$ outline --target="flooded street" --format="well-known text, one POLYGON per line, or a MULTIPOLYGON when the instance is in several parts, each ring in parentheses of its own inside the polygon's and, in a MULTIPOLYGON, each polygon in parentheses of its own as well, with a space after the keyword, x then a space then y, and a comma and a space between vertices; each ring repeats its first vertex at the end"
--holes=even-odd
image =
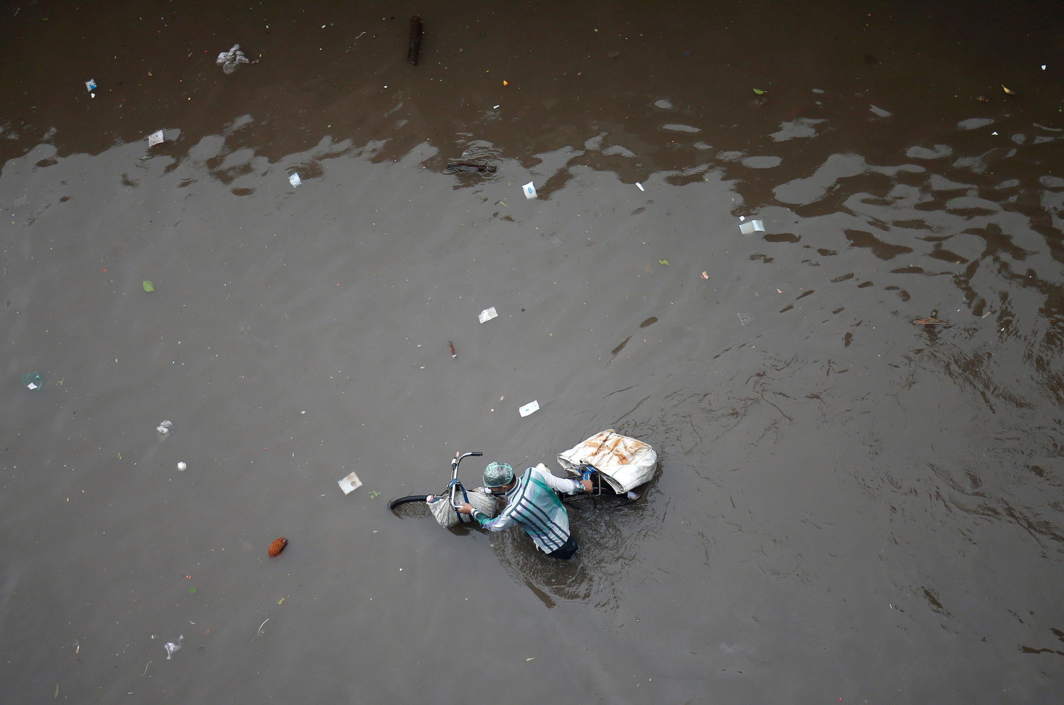
MULTIPOLYGON (((1064 687, 1064 35, 1059 2, 898 4, 543 2, 174 3, 149 0, 98 7, 50 2, 0 4, 0 330, 0 701, 7 703, 530 703, 1031 704, 1057 702, 1064 687), (568 506, 581 551, 569 563, 547 559, 522 532, 445 531, 431 519, 393 516, 388 498, 443 489, 454 452, 478 450, 521 469, 542 461, 558 472, 557 453, 608 427, 655 446, 661 470, 634 504, 583 498, 568 506), (417 66, 407 62, 411 15, 425 26, 417 66), (215 59, 238 42, 248 60, 227 74, 215 59), (491 165, 494 171, 449 173, 451 162, 491 165), (353 471, 364 485, 346 496, 336 482, 353 471), (283 535, 289 546, 273 559, 266 547, 283 535), (517 408, 536 399, 541 410, 522 418, 517 408)), ((474 485, 484 464, 473 458, 461 472, 474 485)))

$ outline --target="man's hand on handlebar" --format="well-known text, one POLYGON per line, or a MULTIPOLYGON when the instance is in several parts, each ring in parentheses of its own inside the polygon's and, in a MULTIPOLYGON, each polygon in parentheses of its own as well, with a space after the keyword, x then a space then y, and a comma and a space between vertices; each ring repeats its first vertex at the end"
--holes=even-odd
POLYGON ((588 479, 589 480, 582 480, 581 485, 585 493, 586 492, 591 492, 593 489, 593 485, 592 481, 588 479))
POLYGON ((456 510, 459 514, 472 515, 473 511, 472 505, 468 503, 457 505, 456 510))

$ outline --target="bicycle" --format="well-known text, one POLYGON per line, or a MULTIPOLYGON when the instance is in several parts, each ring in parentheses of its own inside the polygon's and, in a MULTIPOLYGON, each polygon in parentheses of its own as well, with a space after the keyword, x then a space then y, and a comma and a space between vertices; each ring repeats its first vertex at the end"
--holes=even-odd
MULTIPOLYGON (((471 503, 492 517, 500 510, 498 498, 480 488, 468 489, 458 476, 459 466, 466 458, 483 456, 483 451, 456 453, 451 462, 451 480, 439 493, 400 496, 389 501, 388 507, 396 516, 413 518, 433 514, 439 523, 446 528, 462 525, 476 525, 475 521, 469 516, 458 513, 457 508, 465 503, 471 503), (446 501, 444 505, 435 504, 446 501)), ((604 482, 594 466, 585 464, 579 468, 581 480, 592 479, 596 486, 591 492, 574 495, 559 495, 564 503, 588 497, 618 496, 610 485, 604 482)), ((629 503, 637 497, 629 494, 625 503, 629 503)))

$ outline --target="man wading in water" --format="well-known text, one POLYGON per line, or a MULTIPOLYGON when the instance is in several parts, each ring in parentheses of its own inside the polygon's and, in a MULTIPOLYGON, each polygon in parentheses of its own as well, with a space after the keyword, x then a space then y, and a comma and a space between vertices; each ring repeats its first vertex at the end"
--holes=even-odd
POLYGON ((506 506, 494 520, 466 503, 456 508, 458 512, 472 516, 481 527, 493 531, 502 531, 517 522, 532 539, 538 548, 552 558, 570 559, 579 547, 570 532, 567 511, 555 491, 569 494, 592 491, 592 481, 559 478, 539 468, 529 468, 516 479, 511 465, 492 461, 485 469, 483 475, 484 485, 493 495, 505 497, 506 506))

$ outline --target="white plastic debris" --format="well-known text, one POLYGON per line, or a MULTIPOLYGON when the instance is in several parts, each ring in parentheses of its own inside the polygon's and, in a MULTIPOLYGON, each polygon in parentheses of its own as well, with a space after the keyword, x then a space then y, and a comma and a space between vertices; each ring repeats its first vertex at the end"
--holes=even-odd
POLYGON ((540 406, 537 400, 535 400, 519 407, 519 413, 521 417, 526 417, 534 413, 540 409, 540 406))
POLYGON ((158 131, 151 133, 147 138, 149 148, 161 143, 164 142, 165 138, 164 131, 159 129, 158 131))
POLYGON ((645 192, 645 188, 643 186, 640 182, 636 182, 636 184, 635 184, 639 189, 641 191, 645 192))
POLYGON ((339 480, 338 484, 342 491, 347 495, 362 486, 362 482, 354 471, 347 475, 339 480))
POLYGON ((176 465, 177 470, 181 472, 184 472, 187 468, 188 467, 186 462, 184 461, 179 461, 176 465))
POLYGON ((301 178, 298 173, 292 173, 289 177, 289 182, 292 187, 297 187, 301 185, 301 178))
POLYGON ((159 423, 156 429, 158 433, 162 438, 168 436, 173 426, 173 422, 169 420, 164 420, 159 423))
POLYGON ((499 315, 498 314, 494 306, 481 311, 478 317, 479 322, 482 324, 495 318, 499 315))
POLYGON ((164 643, 163 647, 167 655, 167 660, 171 660, 173 655, 182 648, 183 635, 179 635, 179 638, 177 642, 168 642, 164 643))
POLYGON ((1040 68, 1044 71, 1047 70, 1047 64, 1042 64, 1040 68))
POLYGON ((755 232, 766 232, 762 220, 749 220, 751 221, 739 223, 739 229, 742 234, 751 234, 755 232))
POLYGON ((538 197, 534 182, 530 182, 522 186, 523 192, 527 200, 528 199, 534 199, 538 197))
POLYGON ((736 313, 737 317, 741 325, 745 326, 752 322, 752 318, 749 314, 743 313, 736 313))
POLYGON ((86 89, 90 94, 91 99, 95 97, 95 92, 97 89, 97 85, 94 79, 90 79, 85 82, 86 89))
POLYGON ((225 74, 230 74, 234 72, 240 64, 250 63, 241 50, 239 44, 234 44, 229 51, 224 51, 219 53, 215 63, 221 66, 225 74))

